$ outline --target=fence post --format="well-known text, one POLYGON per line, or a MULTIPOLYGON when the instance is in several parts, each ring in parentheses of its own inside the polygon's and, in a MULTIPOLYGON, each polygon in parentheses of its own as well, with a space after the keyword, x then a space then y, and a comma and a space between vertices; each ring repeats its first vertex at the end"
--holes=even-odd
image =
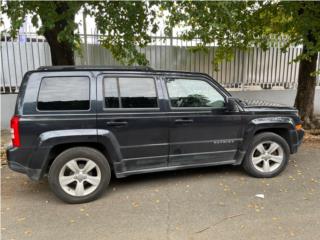
POLYGON ((245 69, 247 69, 248 61, 248 56, 247 52, 243 51, 238 51, 242 53, 242 61, 241 59, 242 63, 239 65, 242 66, 241 72, 242 70, 241 79, 241 86, 243 92, 245 89, 244 84, 245 86, 245 76, 247 75, 245 69))
POLYGON ((83 26, 84 36, 83 34, 84 38, 84 45, 83 52, 82 63, 85 65, 87 65, 87 31, 86 16, 87 18, 85 11, 83 13, 83 26))

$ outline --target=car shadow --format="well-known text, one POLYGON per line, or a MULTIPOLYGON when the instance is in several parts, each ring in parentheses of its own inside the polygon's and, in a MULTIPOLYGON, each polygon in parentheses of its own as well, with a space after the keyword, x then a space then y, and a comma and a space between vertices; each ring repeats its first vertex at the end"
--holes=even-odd
POLYGON ((110 186, 110 191, 112 187, 119 187, 121 188, 130 187, 134 185, 153 183, 155 184, 160 183, 164 181, 170 181, 168 182, 174 181, 176 182, 182 180, 186 180, 191 179, 198 176, 206 177, 210 176, 215 177, 223 175, 227 175, 242 176, 245 174, 242 170, 241 167, 237 166, 223 165, 225 166, 214 166, 199 168, 188 169, 168 171, 157 172, 151 173, 146 173, 129 176, 122 178, 117 178, 113 175, 111 179, 110 186))
MULTIPOLYGON (((113 175, 111 179, 109 187, 107 188, 105 192, 100 198, 101 200, 107 198, 108 195, 112 195, 113 188, 117 188, 117 190, 125 192, 127 188, 139 187, 141 184, 141 187, 152 184, 158 185, 165 183, 170 183, 182 181, 187 181, 196 177, 202 176, 203 178, 208 177, 212 177, 214 178, 226 176, 232 176, 237 177, 242 176, 245 174, 239 166, 230 166, 216 166, 200 168, 179 170, 158 172, 152 173, 146 173, 135 175, 130 176, 123 178, 117 178, 113 175)), ((27 177, 24 179, 20 179, 21 184, 18 183, 23 191, 19 191, 15 197, 19 197, 20 193, 23 195, 23 198, 28 198, 32 199, 37 202, 45 200, 46 202, 49 201, 56 204, 64 204, 63 202, 54 196, 50 189, 49 183, 47 178, 43 178, 41 181, 37 182, 31 181, 27 181, 27 177)))

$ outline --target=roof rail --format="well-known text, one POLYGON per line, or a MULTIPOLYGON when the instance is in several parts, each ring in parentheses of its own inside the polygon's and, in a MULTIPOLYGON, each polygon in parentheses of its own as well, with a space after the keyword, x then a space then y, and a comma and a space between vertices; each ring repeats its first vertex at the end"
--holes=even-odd
POLYGON ((88 69, 97 70, 129 70, 148 71, 154 71, 154 69, 150 67, 144 66, 106 66, 100 65, 102 66, 83 65, 61 65, 59 66, 41 66, 36 70, 43 70, 41 71, 50 70, 90 70, 88 69))

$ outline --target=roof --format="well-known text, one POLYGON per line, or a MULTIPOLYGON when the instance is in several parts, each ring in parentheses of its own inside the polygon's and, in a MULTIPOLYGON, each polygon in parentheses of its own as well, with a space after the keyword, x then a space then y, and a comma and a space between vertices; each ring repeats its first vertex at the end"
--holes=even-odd
MULTIPOLYGON (((29 71, 31 72, 60 71, 78 71, 85 70, 98 71, 96 70, 105 71, 132 71, 151 72, 155 74, 169 74, 167 75, 176 74, 181 74, 187 76, 193 75, 204 76, 209 78, 213 80, 208 74, 199 72, 180 71, 166 70, 156 70, 150 67, 142 66, 103 66, 81 65, 75 65, 77 66, 69 65, 64 65, 66 66, 60 65, 62 66, 42 66, 38 68, 38 69, 34 71, 29 71)), ((231 96, 224 88, 217 83, 217 85, 222 91, 231 96)))

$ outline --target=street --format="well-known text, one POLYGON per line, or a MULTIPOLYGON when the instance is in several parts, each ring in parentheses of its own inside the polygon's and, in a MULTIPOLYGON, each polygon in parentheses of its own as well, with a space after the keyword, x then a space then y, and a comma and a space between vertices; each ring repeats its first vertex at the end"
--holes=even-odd
POLYGON ((288 168, 279 176, 272 179, 257 179, 247 176, 239 167, 227 166, 139 175, 121 179, 112 178, 110 187, 100 199, 90 203, 78 205, 72 205, 66 204, 58 199, 51 193, 46 179, 40 182, 33 182, 25 176, 10 170, 7 165, 3 165, 1 170, 2 204, 1 208, 2 228, 2 239, 6 240, 15 239, 78 239, 140 239, 260 239, 320 239, 320 149, 318 144, 304 144, 297 155, 292 155, 288 168))

